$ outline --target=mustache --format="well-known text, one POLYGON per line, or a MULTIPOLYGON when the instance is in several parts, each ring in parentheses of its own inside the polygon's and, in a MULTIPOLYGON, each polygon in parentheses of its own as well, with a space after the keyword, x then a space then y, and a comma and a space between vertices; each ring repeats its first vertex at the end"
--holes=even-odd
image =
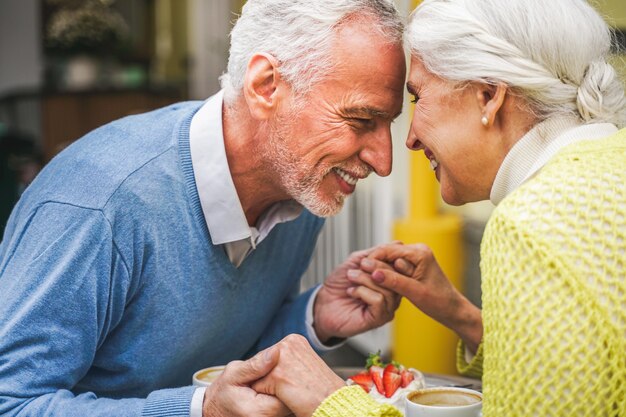
POLYGON ((356 177, 364 179, 370 175, 374 170, 366 164, 360 163, 343 163, 341 164, 335 165, 329 169, 329 173, 333 169, 340 169, 356 177))

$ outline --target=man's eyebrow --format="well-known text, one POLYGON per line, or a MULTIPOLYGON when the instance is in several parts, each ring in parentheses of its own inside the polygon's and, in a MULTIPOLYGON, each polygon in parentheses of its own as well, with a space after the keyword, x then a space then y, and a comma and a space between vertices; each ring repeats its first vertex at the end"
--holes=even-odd
POLYGON ((401 113, 401 111, 396 114, 392 116, 391 114, 383 110, 376 109, 369 107, 362 106, 358 107, 350 107, 343 110, 346 115, 351 116, 358 116, 365 115, 379 118, 392 120, 398 117, 401 113))

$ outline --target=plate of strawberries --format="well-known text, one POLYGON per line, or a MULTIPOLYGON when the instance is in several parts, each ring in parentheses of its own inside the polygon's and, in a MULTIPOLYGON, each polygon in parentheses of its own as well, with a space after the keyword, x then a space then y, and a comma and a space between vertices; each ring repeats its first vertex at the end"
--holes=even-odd
POLYGON ((370 354, 366 361, 366 365, 364 370, 348 377, 346 382, 350 385, 358 384, 376 400, 383 403, 388 403, 393 405, 401 411, 404 412, 404 398, 408 392, 425 387, 426 386, 424 377, 422 373, 412 368, 407 368, 400 364, 394 361, 386 363, 382 360, 379 352, 374 354, 370 354))

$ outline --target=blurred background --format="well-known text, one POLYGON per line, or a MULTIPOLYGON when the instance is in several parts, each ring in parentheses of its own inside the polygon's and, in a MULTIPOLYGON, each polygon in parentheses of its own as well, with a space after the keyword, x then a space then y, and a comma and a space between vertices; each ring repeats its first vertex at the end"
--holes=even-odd
MULTIPOLYGON (((225 69, 229 48, 228 34, 246 0, 0 0, 0 234, 16 200, 48 160, 73 141, 100 125, 127 115, 142 112, 181 100, 203 100, 219 90, 218 78, 225 69)), ((370 178, 361 184, 340 215, 328 221, 318 244, 313 262, 303 281, 303 290, 318 283, 351 252, 396 238, 408 242, 425 242, 432 246, 444 270, 475 304, 480 305, 479 243, 492 207, 489 202, 451 208, 439 201, 437 184, 422 154, 407 151, 404 144, 410 120, 410 104, 406 102, 407 109, 394 125, 394 171, 388 178, 370 178)), ((423 316, 409 305, 403 304, 393 324, 352 339, 340 349, 326 356, 329 364, 362 366, 368 352, 381 350, 383 354, 425 371, 454 374, 454 335, 423 316)), ((615 32, 614 62, 626 81, 626 0, 599 0, 592 3, 604 16, 615 32)), ((406 16, 418 3, 413 0, 396 0, 398 8, 406 16)))

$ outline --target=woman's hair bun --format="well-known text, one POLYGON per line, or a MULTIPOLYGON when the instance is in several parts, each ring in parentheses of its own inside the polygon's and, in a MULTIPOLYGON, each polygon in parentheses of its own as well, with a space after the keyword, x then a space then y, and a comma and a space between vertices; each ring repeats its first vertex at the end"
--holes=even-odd
POLYGON ((588 121, 612 121, 619 117, 626 105, 626 100, 623 89, 620 85, 620 81, 614 67, 602 59, 591 62, 586 71, 577 92, 577 105, 578 111, 583 120, 588 121))

